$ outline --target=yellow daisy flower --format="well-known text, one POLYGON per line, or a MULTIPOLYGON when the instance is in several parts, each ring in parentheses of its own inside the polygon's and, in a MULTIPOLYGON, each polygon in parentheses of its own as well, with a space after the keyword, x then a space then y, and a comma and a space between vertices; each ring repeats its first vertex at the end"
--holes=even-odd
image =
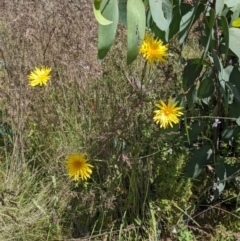
POLYGON ((182 108, 184 107, 176 107, 176 106, 178 103, 178 101, 174 102, 173 103, 172 98, 169 98, 167 105, 161 100, 159 102, 154 105, 160 109, 161 110, 156 110, 154 111, 155 117, 154 115, 153 120, 158 124, 159 122, 161 128, 163 127, 165 130, 169 124, 172 128, 173 127, 172 123, 176 124, 179 123, 179 116, 183 115, 183 114, 180 110, 184 109, 182 108))
POLYGON ((240 17, 238 18, 232 22, 232 26, 235 27, 240 27, 240 17))
POLYGON ((49 80, 50 80, 51 76, 50 77, 51 68, 45 67, 41 67, 39 68, 35 67, 35 68, 28 76, 29 82, 30 80, 29 85, 33 87, 37 85, 43 86, 41 85, 46 85, 49 80))
POLYGON ((167 52, 168 48, 167 45, 163 45, 163 42, 156 38, 155 40, 152 34, 146 34, 143 42, 140 48, 140 53, 143 54, 143 55, 151 65, 155 62, 162 62, 162 63, 166 62, 167 52))
POLYGON ((93 166, 87 163, 88 161, 85 156, 85 154, 80 154, 76 153, 76 154, 69 155, 66 161, 68 176, 69 174, 69 178, 73 178, 76 182, 79 178, 79 177, 83 180, 87 180, 92 172, 92 170, 91 170, 93 166))

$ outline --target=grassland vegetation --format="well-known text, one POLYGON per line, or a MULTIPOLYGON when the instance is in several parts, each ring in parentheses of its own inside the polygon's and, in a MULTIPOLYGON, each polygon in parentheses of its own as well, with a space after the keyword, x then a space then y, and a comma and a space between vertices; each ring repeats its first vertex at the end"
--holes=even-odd
MULTIPOLYGON (((179 54, 180 50, 174 40, 169 45, 170 56, 164 65, 160 64, 151 69, 140 55, 130 66, 126 66, 126 30, 122 26, 118 30, 115 44, 103 62, 99 64, 97 60, 97 23, 94 19, 91 2, 83 0, 60 1, 56 0, 23 1, 4 1, 0 3, 0 168, 0 240, 20 240, 24 241, 57 240, 156 240, 167 238, 173 240, 203 240, 207 238, 213 240, 233 240, 239 236, 239 196, 233 208, 232 202, 226 203, 216 202, 203 208, 195 207, 196 199, 206 194, 206 186, 211 186, 211 180, 205 172, 201 174, 202 185, 198 185, 199 180, 192 180, 184 176, 187 161, 192 153, 183 144, 179 132, 174 130, 171 136, 163 132, 153 121, 154 104, 161 99, 165 100, 181 91, 181 76, 184 66, 179 54), (88 180, 75 181, 69 178, 67 171, 66 158, 73 153, 87 153, 88 162, 93 166, 91 176, 88 180), (51 78, 46 85, 30 87, 28 77, 35 67, 51 67, 51 78)), ((187 43, 183 57, 187 58, 201 54, 201 49, 198 45, 198 38, 192 33, 194 38, 187 43)), ((234 187, 223 194, 230 200, 232 195, 236 198, 237 192, 234 187)))

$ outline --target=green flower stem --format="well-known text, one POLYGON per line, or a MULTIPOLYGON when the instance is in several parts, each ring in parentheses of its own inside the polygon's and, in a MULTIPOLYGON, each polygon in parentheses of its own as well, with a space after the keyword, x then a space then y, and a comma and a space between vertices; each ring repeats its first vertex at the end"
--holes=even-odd
POLYGON ((194 117, 185 117, 183 118, 190 119, 199 119, 203 118, 216 119, 223 119, 235 121, 238 119, 236 118, 225 117, 213 116, 196 116, 194 117))

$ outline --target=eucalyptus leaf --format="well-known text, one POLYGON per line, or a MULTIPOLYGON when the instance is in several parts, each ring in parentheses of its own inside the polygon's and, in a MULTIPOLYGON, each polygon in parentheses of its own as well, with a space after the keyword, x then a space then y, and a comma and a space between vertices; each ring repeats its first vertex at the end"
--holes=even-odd
POLYGON ((214 194, 214 198, 215 200, 219 198, 224 189, 226 184, 226 180, 225 180, 227 176, 226 169, 224 162, 222 158, 217 158, 216 166, 215 171, 216 169, 216 182, 217 180, 215 187, 216 188, 214 194))
POLYGON ((196 85, 194 85, 189 91, 186 96, 187 98, 187 102, 189 111, 193 114, 194 110, 194 103, 196 102, 197 96, 196 85))
POLYGON ((202 171, 205 167, 211 163, 213 156, 213 151, 209 145, 204 145, 206 146, 203 146, 194 152, 194 153, 189 162, 187 166, 186 172, 186 176, 192 178, 196 178, 202 171))
POLYGON ((182 16, 180 24, 179 41, 180 45, 184 45, 186 39, 192 26, 196 20, 203 12, 205 8, 205 5, 203 4, 199 4, 200 0, 196 0, 194 4, 194 6, 189 9, 190 5, 188 4, 181 4, 182 8, 181 10, 182 16), (187 8, 187 11, 184 11, 184 8, 187 8))
POLYGON ((102 15, 107 19, 111 20, 113 22, 109 25, 105 25, 99 24, 98 33, 98 57, 99 61, 103 60, 106 55, 110 49, 114 41, 116 33, 119 17, 119 15, 118 4, 116 0, 103 0, 101 3, 101 7, 102 15))
POLYGON ((179 32, 180 26, 181 18, 179 10, 179 6, 178 4, 174 6, 173 11, 173 18, 170 25, 169 30, 169 34, 168 39, 171 40, 174 35, 179 32))
POLYGON ((238 28, 229 28, 229 47, 236 55, 240 60, 240 46, 239 48, 240 44, 240 29, 238 28))
POLYGON ((234 95, 235 99, 239 102, 240 102, 240 80, 239 82, 240 77, 240 73, 239 69, 235 67, 236 68, 233 68, 230 74, 229 78, 229 82, 226 82, 227 85, 234 95))
POLYGON ((94 15, 99 24, 104 25, 108 25, 112 23, 113 22, 109 20, 104 17, 101 12, 100 5, 101 2, 97 0, 94 0, 93 9, 94 15))
POLYGON ((221 17, 221 23, 223 31, 225 44, 225 62, 227 58, 228 57, 229 43, 229 30, 228 23, 226 17, 222 16, 221 17))
POLYGON ((204 79, 200 82, 200 86, 199 86, 197 94, 198 98, 203 99, 203 98, 207 98, 213 95, 215 91, 214 82, 212 78, 209 77, 204 79))
POLYGON ((158 27, 160 29, 163 31, 169 30, 168 29, 172 19, 172 13, 173 5, 171 0, 149 0, 149 3, 151 11, 152 17, 154 21, 158 27))
POLYGON ((221 135, 222 135, 222 139, 225 140, 231 140, 229 139, 235 138, 239 135, 240 131, 240 126, 230 126, 225 129, 223 131, 221 135))
MULTIPOLYGON (((199 135, 207 125, 207 123, 203 121, 199 120, 197 121, 196 121, 189 126, 188 134, 189 136, 188 135, 190 142, 190 146, 192 146, 192 144, 196 141, 199 136, 199 135)), ((188 140, 186 134, 183 139, 183 142, 187 144, 185 145, 189 147, 189 145, 188 140)))
POLYGON ((162 40, 164 44, 166 44, 168 40, 168 36, 167 36, 165 31, 163 31, 160 29, 158 27, 155 22, 153 22, 151 28, 151 29, 154 34, 154 36, 162 40))
POLYGON ((128 0, 127 3, 127 33, 128 43, 127 62, 128 64, 132 63, 136 58, 139 52, 139 46, 142 42, 144 38, 146 22, 145 9, 144 3, 142 1, 136 0, 128 0))
POLYGON ((225 81, 229 81, 229 78, 231 73, 233 69, 233 66, 232 65, 228 65, 223 71, 222 79, 225 81))
POLYGON ((229 105, 229 112, 228 116, 231 118, 238 118, 240 115, 240 107, 239 102, 235 101, 233 101, 233 103, 229 105))
POLYGON ((127 0, 119 0, 119 20, 122 25, 125 26, 127 25, 127 0))
POLYGON ((236 6, 236 5, 240 4, 239 1, 240 0, 224 0, 224 3, 230 8, 236 6))
POLYGON ((158 132, 159 135, 162 139, 167 140, 173 140, 177 138, 178 135, 179 137, 179 124, 173 124, 173 127, 169 127, 165 129, 164 128, 160 128, 158 132))
POLYGON ((230 82, 226 82, 226 87, 227 85, 230 90, 231 90, 234 95, 235 99, 239 102, 240 102, 240 93, 235 84, 234 84, 230 82))
POLYGON ((216 15, 221 15, 224 5, 224 0, 217 0, 215 6, 215 11, 216 15))
POLYGON ((216 67, 218 74, 218 79, 221 80, 222 80, 222 76, 223 68, 222 64, 216 52, 216 51, 213 50, 212 53, 214 65, 216 67))
POLYGON ((238 125, 239 127, 240 125, 240 118, 239 116, 236 120, 236 122, 238 125))
POLYGON ((183 73, 183 85, 184 91, 186 91, 192 86, 194 82, 199 76, 202 70, 203 66, 198 64, 200 63, 195 59, 189 59, 186 66, 185 67, 183 73))
POLYGON ((206 17, 206 22, 205 27, 206 25, 205 31, 207 32, 206 36, 207 34, 207 40, 204 50, 204 52, 201 59, 203 61, 205 58, 209 50, 209 48, 211 41, 212 37, 212 33, 215 21, 215 13, 213 9, 210 9, 209 15, 210 13, 210 15, 207 19, 206 17))

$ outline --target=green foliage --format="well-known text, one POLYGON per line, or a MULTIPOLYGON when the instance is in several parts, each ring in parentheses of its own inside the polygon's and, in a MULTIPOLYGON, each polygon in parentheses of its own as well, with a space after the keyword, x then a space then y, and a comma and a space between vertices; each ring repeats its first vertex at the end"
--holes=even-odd
POLYGON ((172 11, 173 5, 172 1, 164 0, 157 1, 151 0, 149 0, 149 4, 153 20, 156 24, 159 29, 163 31, 167 31, 171 22, 172 18, 172 11))
POLYGON ((133 62, 136 58, 138 54, 139 50, 138 49, 138 44, 142 42, 143 38, 144 38, 146 21, 145 16, 145 10, 144 5, 142 1, 131 0, 127 0, 127 16, 128 44, 127 63, 129 64, 133 62))
POLYGON ((179 230, 179 233, 177 235, 178 240, 181 241, 192 241, 197 240, 194 237, 193 233, 186 228, 186 226, 181 226, 179 230))
POLYGON ((101 8, 103 16, 112 21, 112 22, 109 26, 100 24, 99 26, 98 33, 98 57, 100 61, 105 57, 107 53, 110 49, 114 41, 116 33, 116 31, 118 23, 119 15, 117 2, 114 0, 105 0, 101 2, 101 8))
MULTIPOLYGON (((187 104, 185 110, 184 124, 180 131, 178 138, 169 130, 159 131, 167 141, 171 140, 180 143, 187 149, 189 159, 186 164, 186 169, 182 166, 186 176, 196 180, 205 177, 205 189, 212 193, 208 195, 202 195, 206 197, 195 202, 200 205, 204 202, 218 202, 231 186, 238 188, 239 169, 238 138, 240 133, 239 124, 240 113, 239 109, 240 97, 240 91, 239 80, 240 76, 239 63, 240 54, 239 49, 240 29, 235 27, 231 26, 231 22, 239 17, 240 7, 238 1, 193 1, 190 5, 184 1, 144 1, 145 7, 145 13, 141 12, 141 18, 146 18, 146 28, 164 41, 171 45, 173 38, 178 37, 178 43, 182 50, 186 42, 191 31, 198 32, 202 49, 202 53, 192 59, 188 59, 182 73, 181 91, 177 90, 174 94, 185 100, 187 104)), ((132 18, 127 17, 128 38, 136 29, 129 30, 129 26, 134 22, 132 18)), ((166 179, 170 178, 167 183, 174 183, 169 172, 166 177, 166 179)), ((135 35, 135 51, 142 45, 140 40, 138 47, 135 35)), ((162 190, 158 189, 158 193, 166 193, 170 190, 162 190)), ((162 183, 158 176, 158 178, 152 182, 162 183)), ((129 5, 127 11, 133 11, 133 7, 129 5)), ((136 58, 137 54, 135 54, 132 59, 128 63, 132 62, 136 58)), ((171 197, 174 200, 174 191, 171 191, 171 197)), ((178 160, 182 158, 178 149, 178 160)), ((165 200, 169 200, 170 197, 161 197, 165 200)), ((164 169, 164 165, 161 162, 161 168, 164 169)), ((177 173, 175 168, 171 173, 177 173)), ((177 126, 173 131, 177 132, 177 126)), ((156 168, 156 176, 158 172, 156 168)))
POLYGON ((203 146, 195 151, 193 155, 189 161, 189 164, 186 171, 186 176, 193 178, 196 178, 203 170, 206 166, 206 165, 210 165, 212 163, 213 153, 211 146, 207 145, 203 146))
POLYGON ((239 46, 240 42, 240 29, 234 28, 229 28, 229 46, 231 50, 235 53, 238 58, 240 58, 240 51, 238 47, 236 46, 239 46))

